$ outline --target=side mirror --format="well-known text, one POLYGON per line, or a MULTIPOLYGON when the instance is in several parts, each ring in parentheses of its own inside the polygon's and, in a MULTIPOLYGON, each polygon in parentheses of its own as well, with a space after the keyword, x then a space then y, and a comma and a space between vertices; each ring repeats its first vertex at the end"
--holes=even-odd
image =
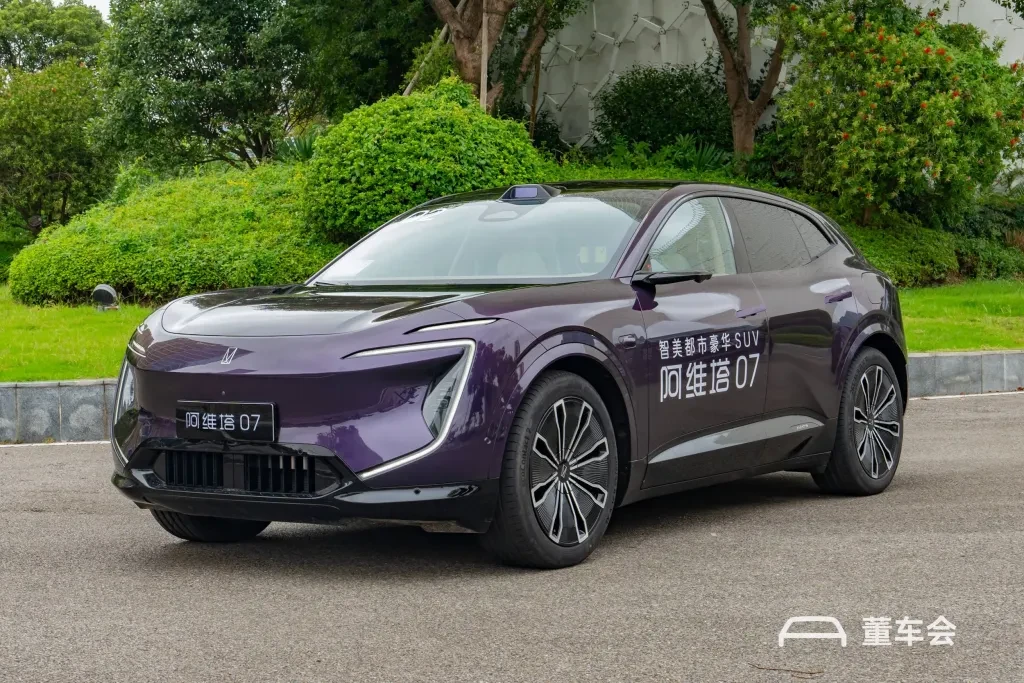
POLYGON ((631 284, 644 286, 653 287, 659 284, 669 284, 687 281, 694 281, 699 283, 711 278, 713 273, 702 271, 662 272, 647 272, 637 271, 633 276, 631 280, 631 284))

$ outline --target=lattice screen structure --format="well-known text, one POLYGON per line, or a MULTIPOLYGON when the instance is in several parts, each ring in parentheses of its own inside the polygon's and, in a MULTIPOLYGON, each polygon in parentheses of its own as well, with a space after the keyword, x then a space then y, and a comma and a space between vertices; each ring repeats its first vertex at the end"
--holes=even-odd
MULTIPOLYGON (((595 0, 589 8, 572 19, 568 25, 548 42, 543 49, 539 107, 553 116, 560 126, 563 139, 572 144, 583 145, 592 140, 592 126, 596 113, 595 100, 597 95, 635 64, 701 64, 717 46, 712 30, 699 0, 595 0)), ((752 67, 755 75, 774 46, 774 41, 767 38, 755 41, 752 67)), ((715 0, 725 16, 736 16, 727 0, 715 0)), ((524 87, 524 102, 530 102, 532 85, 529 81, 524 87)))

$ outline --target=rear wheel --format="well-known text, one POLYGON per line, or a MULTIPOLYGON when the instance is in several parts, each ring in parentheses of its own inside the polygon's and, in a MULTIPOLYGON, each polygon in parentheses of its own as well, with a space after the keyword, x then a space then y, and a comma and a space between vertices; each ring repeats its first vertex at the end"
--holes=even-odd
POLYGON ((270 522, 186 515, 174 512, 153 510, 152 515, 161 527, 174 536, 189 541, 223 543, 244 541, 254 538, 269 526, 270 522))
POLYGON ((903 437, 903 399, 896 375, 888 359, 878 350, 867 348, 857 355, 848 371, 842 395, 835 447, 826 470, 822 473, 813 475, 818 486, 826 492, 853 495, 872 495, 884 491, 892 481, 899 462, 903 437))
POLYGON ((559 568, 577 564, 589 556, 607 528, 614 504, 617 481, 617 453, 611 418, 597 391, 580 376, 565 372, 554 372, 542 376, 528 391, 510 429, 501 476, 498 509, 492 525, 483 538, 484 546, 508 563, 539 568, 559 568))

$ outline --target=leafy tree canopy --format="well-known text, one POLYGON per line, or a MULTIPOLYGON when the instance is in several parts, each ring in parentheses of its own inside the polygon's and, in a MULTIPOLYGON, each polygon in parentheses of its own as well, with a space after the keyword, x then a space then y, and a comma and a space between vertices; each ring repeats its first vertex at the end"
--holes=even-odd
POLYGON ((294 85, 301 90, 300 105, 307 112, 335 118, 363 104, 371 103, 398 91, 416 48, 429 39, 440 24, 424 0, 368 0, 358 3, 335 0, 295 0, 287 5, 288 20, 302 46, 303 60, 294 85))
POLYGON ((89 121, 100 113, 101 99, 95 73, 74 60, 55 63, 38 72, 12 71, 7 81, 0 81, 0 212, 19 215, 24 226, 35 232, 50 223, 62 223, 106 195, 112 181, 114 163, 90 138, 87 132, 89 121))
POLYGON ((106 137, 134 153, 147 154, 153 161, 197 163, 218 160, 237 166, 253 166, 273 155, 275 142, 301 120, 295 86, 302 58, 292 26, 283 15, 284 4, 279 0, 114 0, 111 9, 112 30, 103 54, 103 80, 108 92, 108 117, 103 128, 106 137))
POLYGON ((67 0, 58 6, 51 0, 0 0, 0 69, 19 69, 35 71, 61 60, 72 59, 93 64, 106 28, 101 13, 95 8, 85 6, 81 0, 67 0))

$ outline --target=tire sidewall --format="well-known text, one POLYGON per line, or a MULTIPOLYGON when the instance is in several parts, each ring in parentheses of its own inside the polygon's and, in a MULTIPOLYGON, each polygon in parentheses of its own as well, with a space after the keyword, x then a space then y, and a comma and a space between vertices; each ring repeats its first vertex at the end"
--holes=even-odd
POLYGON ((883 491, 889 486, 899 466, 904 438, 904 406, 902 392, 895 372, 890 362, 881 352, 869 348, 858 354, 848 371, 842 395, 841 406, 837 429, 837 438, 833 458, 840 458, 840 464, 866 494, 875 494, 883 491), (899 412, 900 434, 893 457, 893 465, 883 477, 874 479, 866 472, 861 464, 857 449, 854 427, 854 410, 860 378, 870 366, 880 366, 887 374, 896 392, 900 408, 899 412))
POLYGON ((536 554, 547 559, 551 566, 565 566, 579 563, 590 555, 604 534, 609 523, 616 498, 618 465, 614 426, 609 413, 598 392, 583 378, 567 373, 560 373, 540 385, 530 401, 525 403, 521 417, 527 426, 518 436, 510 435, 505 456, 514 459, 514 481, 507 483, 514 486, 515 513, 526 534, 526 539, 536 554), (609 474, 608 501, 585 541, 575 546, 561 546, 551 541, 543 531, 532 504, 530 478, 530 452, 541 421, 548 411, 559 399, 577 397, 589 402, 608 439, 608 458, 609 474))

